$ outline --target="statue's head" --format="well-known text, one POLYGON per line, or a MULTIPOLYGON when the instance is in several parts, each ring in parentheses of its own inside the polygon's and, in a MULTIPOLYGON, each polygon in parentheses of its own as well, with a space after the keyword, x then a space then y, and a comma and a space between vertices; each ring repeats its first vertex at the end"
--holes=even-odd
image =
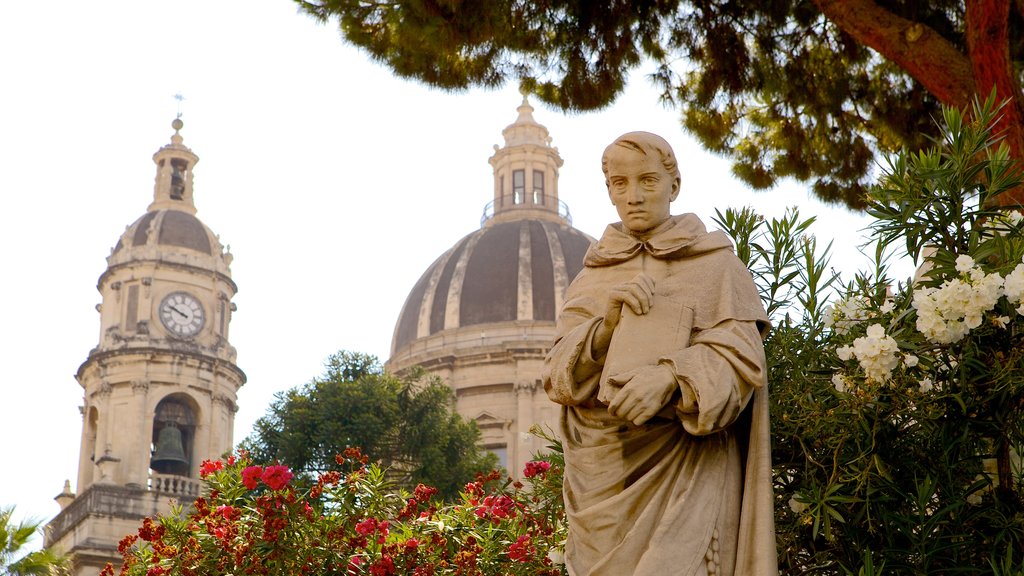
POLYGON ((670 203, 679 195, 680 175, 677 162, 671 147, 662 137, 646 132, 630 132, 619 137, 606 148, 602 157, 602 168, 605 175, 609 196, 625 226, 632 232, 640 234, 650 231, 670 218, 670 203))

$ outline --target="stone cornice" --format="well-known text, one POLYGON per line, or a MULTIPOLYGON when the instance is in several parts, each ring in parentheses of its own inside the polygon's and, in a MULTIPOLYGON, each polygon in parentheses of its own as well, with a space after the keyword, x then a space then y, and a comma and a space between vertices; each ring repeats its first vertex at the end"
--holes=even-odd
POLYGON ((134 347, 91 352, 86 361, 81 364, 76 373, 76 378, 81 382, 85 370, 89 365, 120 356, 131 356, 136 355, 149 357, 146 361, 151 363, 155 356, 185 357, 211 364, 218 368, 224 369, 235 374, 241 385, 246 384, 247 376, 239 367, 233 363, 217 357, 194 351, 180 350, 151 346, 134 347))
POLYGON ((193 265, 157 259, 140 259, 109 266, 98 279, 97 284, 97 289, 100 290, 105 281, 115 272, 124 268, 129 268, 144 263, 151 264, 155 264, 163 267, 179 269, 205 276, 212 276, 229 285, 235 294, 238 290, 237 284, 233 281, 231 277, 221 272, 193 265))

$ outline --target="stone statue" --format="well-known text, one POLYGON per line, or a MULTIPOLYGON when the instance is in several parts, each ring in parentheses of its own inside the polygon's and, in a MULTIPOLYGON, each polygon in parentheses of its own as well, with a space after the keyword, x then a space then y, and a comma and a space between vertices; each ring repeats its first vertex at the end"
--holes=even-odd
POLYGON ((668 206, 678 195, 681 177, 670 144, 652 133, 636 132, 623 135, 606 148, 602 160, 609 195, 622 221, 608 226, 600 240, 587 251, 585 267, 569 287, 558 321, 557 340, 546 360, 544 386, 552 401, 563 405, 560 432, 565 452, 564 498, 570 527, 565 561, 572 576, 675 575, 761 576, 777 574, 768 419, 766 367, 762 339, 769 323, 749 272, 735 255, 729 238, 722 232, 709 233, 693 213, 671 217, 668 206))

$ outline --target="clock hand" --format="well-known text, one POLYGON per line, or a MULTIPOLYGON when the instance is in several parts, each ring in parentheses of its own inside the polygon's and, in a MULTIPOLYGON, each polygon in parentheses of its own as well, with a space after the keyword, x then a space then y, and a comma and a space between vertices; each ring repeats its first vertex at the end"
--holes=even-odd
POLYGON ((177 307, 173 306, 169 306, 170 309, 175 312, 181 316, 188 319, 188 315, 179 310, 177 307))

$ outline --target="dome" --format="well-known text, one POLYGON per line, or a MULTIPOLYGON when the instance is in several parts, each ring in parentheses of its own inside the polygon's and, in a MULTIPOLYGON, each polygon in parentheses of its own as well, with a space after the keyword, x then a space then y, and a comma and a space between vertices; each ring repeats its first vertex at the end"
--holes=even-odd
POLYGON ((193 169, 199 158, 185 145, 179 132, 184 124, 176 118, 171 127, 175 130, 170 143, 160 148, 152 157, 157 167, 152 201, 144 214, 127 227, 107 258, 108 270, 101 279, 101 283, 116 269, 145 262, 158 262, 207 270, 223 276, 224 280, 230 283, 230 264, 233 258, 210 229, 195 215, 197 211, 193 199, 193 169))
POLYGON ((213 248, 216 243, 216 239, 208 228, 194 215, 176 210, 165 209, 148 212, 129 226, 118 242, 114 250, 115 254, 125 248, 142 247, 147 245, 168 246, 183 248, 208 255, 214 255, 213 248))
POLYGON ((564 223, 547 220, 523 219, 496 223, 465 236, 431 265, 423 274, 410 293, 397 322, 392 348, 393 357, 414 341, 443 331, 487 324, 523 321, 554 323, 564 290, 582 267, 583 257, 593 239, 564 223))
POLYGON ((430 264, 412 288, 395 325, 387 369, 396 375, 419 368, 447 383, 454 393, 454 411, 475 423, 480 432, 479 445, 497 455, 499 463, 515 477, 543 445, 529 431, 533 425, 556 430, 560 411, 545 395, 541 382, 544 359, 554 340, 557 316, 571 281, 583 267, 583 259, 593 239, 572 227, 568 207, 559 199, 558 178, 563 161, 546 128, 534 120, 532 108, 524 96, 516 121, 503 130, 504 146, 494 145, 494 153, 488 160, 493 170, 492 196, 484 209, 480 228, 465 236, 430 264))

